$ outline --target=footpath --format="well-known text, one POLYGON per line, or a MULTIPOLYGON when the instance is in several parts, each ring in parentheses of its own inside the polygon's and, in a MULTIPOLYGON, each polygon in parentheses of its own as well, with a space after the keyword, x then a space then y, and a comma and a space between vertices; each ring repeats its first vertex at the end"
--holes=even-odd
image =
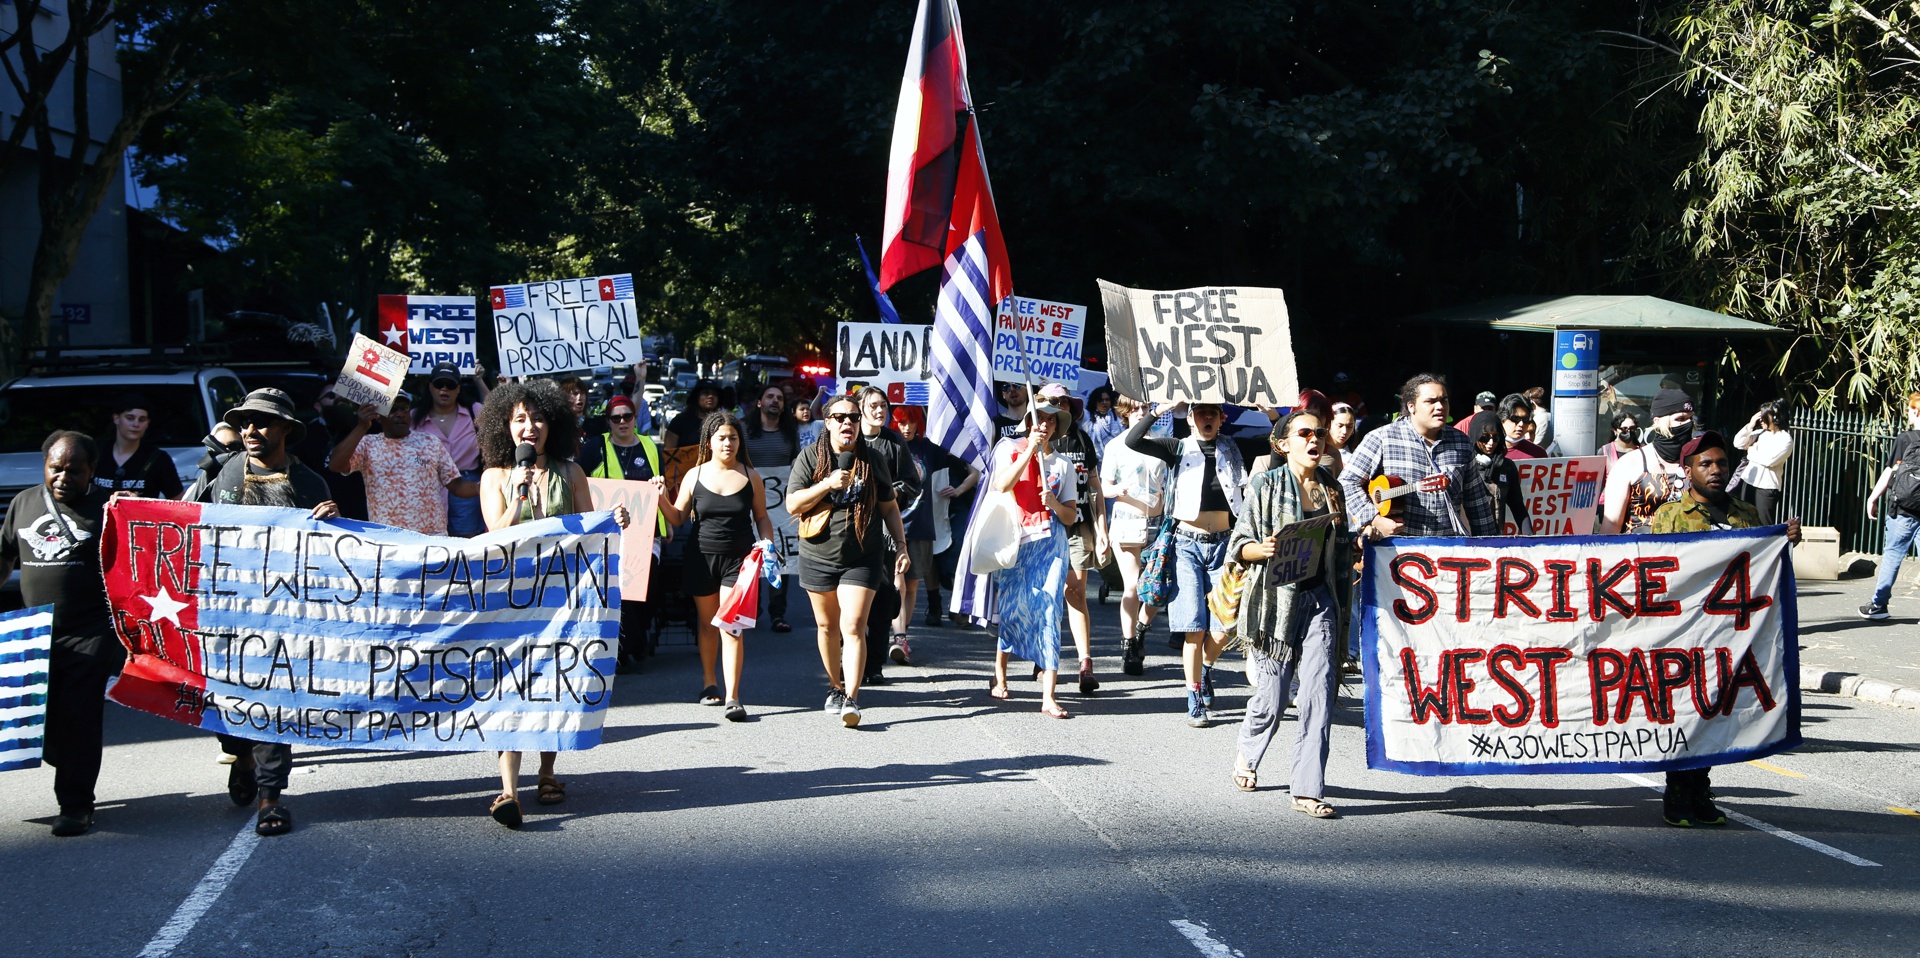
POLYGON ((1915 561, 1907 561, 1889 602, 1890 619, 1872 622, 1858 616, 1858 607, 1867 603, 1874 588, 1874 576, 1829 580, 1802 580, 1798 585, 1801 687, 1901 707, 1920 709, 1920 583, 1914 580, 1915 561))

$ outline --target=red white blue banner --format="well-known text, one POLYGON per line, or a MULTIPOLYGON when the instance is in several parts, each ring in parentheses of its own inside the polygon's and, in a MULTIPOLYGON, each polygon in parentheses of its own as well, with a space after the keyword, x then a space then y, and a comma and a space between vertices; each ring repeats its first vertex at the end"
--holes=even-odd
POLYGON ((0 614, 0 771, 39 767, 42 757, 51 647, 52 606, 39 606, 0 614))
POLYGON ((544 519, 470 539, 436 537, 350 520, 315 521, 299 510, 124 498, 110 505, 102 542, 103 573, 116 631, 130 657, 110 696, 121 704, 203 729, 253 740, 340 747, 445 751, 586 749, 598 744, 612 685, 618 638, 620 529, 609 512, 544 519))
POLYGON ((1783 527, 1693 534, 1552 538, 1402 538, 1370 545, 1355 621, 1365 668, 1368 767, 1424 775, 1656 771, 1706 767, 1769 755, 1801 744, 1795 587, 1783 527))

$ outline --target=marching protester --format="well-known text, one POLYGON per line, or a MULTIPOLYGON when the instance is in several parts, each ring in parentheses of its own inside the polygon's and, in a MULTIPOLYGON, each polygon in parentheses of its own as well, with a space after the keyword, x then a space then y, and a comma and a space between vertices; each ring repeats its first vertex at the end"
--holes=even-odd
POLYGON ((206 452, 196 464, 197 474, 195 479, 183 492, 181 498, 188 501, 200 501, 204 498, 203 493, 210 488, 227 461, 232 457, 245 453, 238 432, 224 422, 218 422, 202 441, 202 445, 206 452))
POLYGON ((819 400, 817 396, 814 400, 801 400, 793 403, 793 412, 797 425, 797 444, 802 448, 817 441, 823 425, 819 412, 819 400))
POLYGON ((1115 408, 1117 394, 1109 385, 1102 385, 1092 390, 1086 398, 1085 413, 1082 424, 1097 449, 1104 450, 1112 440, 1121 437, 1129 425, 1125 418, 1115 408))
POLYGON ((1329 753, 1336 639, 1352 567, 1346 519, 1338 483, 1320 458, 1328 433, 1319 414, 1300 408, 1275 425, 1270 442, 1279 464, 1252 477, 1244 510, 1237 516, 1228 552, 1248 566, 1235 630, 1248 647, 1250 675, 1257 676, 1238 738, 1237 760, 1231 777, 1238 788, 1251 792, 1258 787, 1258 769, 1286 710, 1294 678, 1299 677, 1298 710, 1290 780, 1292 809, 1316 818, 1335 818, 1335 809, 1324 800, 1325 767, 1329 753), (1294 524, 1324 516, 1333 517, 1319 567, 1295 582, 1274 582, 1268 562, 1275 554, 1279 538, 1294 524))
MULTIPOLYGON (((1120 628, 1123 645, 1123 673, 1136 677, 1144 674, 1144 632, 1156 610, 1141 603, 1138 594, 1143 550, 1163 512, 1169 467, 1162 459, 1129 449, 1124 433, 1109 441, 1103 451, 1099 476, 1104 500, 1112 503, 1109 519, 1109 538, 1122 579, 1120 628)), ((1115 398, 1115 410, 1129 425, 1152 420, 1147 405, 1123 396, 1115 398)))
POLYGON ((749 717, 739 697, 744 654, 742 634, 729 629, 724 633, 713 621, 720 605, 720 591, 735 587, 743 564, 757 539, 771 541, 775 533, 766 509, 763 479, 744 452, 744 437, 740 422, 725 411, 712 413, 703 426, 698 464, 685 474, 672 501, 663 500, 661 508, 669 523, 676 526, 691 519, 695 523, 684 564, 686 587, 695 604, 698 644, 705 683, 698 700, 703 705, 721 705, 723 700, 716 679, 716 658, 724 658, 725 698, 724 718, 741 723, 749 717))
MULTIPOLYGON (((592 499, 585 472, 569 459, 579 447, 578 419, 558 385, 545 380, 502 385, 489 396, 477 428, 482 458, 488 468, 482 475, 480 498, 489 532, 544 518, 590 511, 592 499), (530 447, 532 463, 518 465, 520 445, 530 447)), ((503 791, 488 806, 491 818, 509 828, 518 828, 523 818, 518 794, 521 753, 502 752, 498 754, 503 791)), ((565 786, 554 777, 555 751, 540 752, 536 799, 542 806, 565 802, 565 786)), ((631 520, 623 506, 613 510, 620 526, 625 527, 631 520)))
POLYGON ((1530 439, 1543 448, 1550 450, 1554 448, 1552 424, 1552 415, 1547 406, 1547 392, 1544 386, 1535 386, 1523 391, 1522 395, 1531 404, 1535 427, 1530 439))
POLYGON ((1190 727, 1208 727, 1213 694, 1212 664, 1224 649, 1224 635, 1206 600, 1225 562, 1229 533, 1242 501, 1246 470, 1236 445, 1219 434, 1225 415, 1220 405, 1208 403, 1190 406, 1184 402, 1174 407, 1175 413, 1185 409, 1192 433, 1184 439, 1162 438, 1147 435, 1158 408, 1131 426, 1123 438, 1130 449, 1165 463, 1172 471, 1173 554, 1176 588, 1167 612, 1170 630, 1183 640, 1183 665, 1187 689, 1187 716, 1190 727))
MULTIPOLYGON (((1685 490, 1680 497, 1663 503, 1654 511, 1646 530, 1653 534, 1706 532, 1714 530, 1759 528, 1763 524, 1756 508, 1725 491, 1732 471, 1725 440, 1711 429, 1685 442, 1678 457, 1685 472, 1685 490)), ((1663 819, 1672 826, 1725 825, 1727 818, 1712 799, 1709 767, 1667 772, 1663 801, 1663 819)), ((1787 541, 1798 544, 1802 535, 1798 519, 1787 521, 1787 541)))
POLYGON ((697 442, 706 417, 722 407, 724 397, 719 382, 702 379, 688 393, 687 408, 666 424, 662 438, 662 448, 667 451, 697 442))
POLYGON ((183 485, 173 459, 156 443, 147 442, 145 438, 151 424, 151 405, 143 395, 126 393, 115 400, 111 409, 115 440, 94 471, 93 482, 108 492, 125 491, 140 497, 178 499, 182 497, 183 485))
POLYGON ((1005 411, 992 419, 997 439, 1022 435, 1027 427, 1029 399, 1028 387, 1024 383, 1012 382, 996 382, 995 386, 997 399, 1005 411))
MULTIPOLYGON (((201 501, 305 509, 317 520, 340 515, 323 479, 287 451, 304 437, 306 426, 295 414, 294 401, 279 389, 265 388, 248 393, 242 404, 226 412, 224 421, 239 432, 247 454, 230 458, 201 501)), ((235 805, 244 806, 258 800, 255 831, 262 836, 285 834, 293 828, 292 812, 281 802, 292 764, 292 746, 282 743, 258 743, 223 734, 220 739, 224 752, 237 758, 229 769, 228 794, 235 805)))
POLYGON ((104 511, 112 493, 94 484, 93 467, 100 450, 89 435, 63 429, 50 434, 42 444, 43 483, 20 492, 12 499, 0 530, 0 582, 19 569, 21 599, 26 607, 52 605, 51 648, 47 666, 45 716, 42 732, 42 760, 55 768, 54 791, 59 813, 50 829, 54 837, 75 837, 92 828, 96 785, 102 760, 105 693, 109 678, 124 660, 124 650, 114 633, 102 584, 101 547, 104 511))
POLYGON ((799 520, 801 585, 808 592, 818 630, 818 645, 830 686, 824 708, 838 714, 845 727, 856 727, 862 718, 858 698, 867 659, 866 641, 867 619, 876 592, 906 568, 906 555, 900 555, 893 569, 883 567, 884 548, 879 519, 896 542, 906 541, 894 493, 894 481, 887 458, 859 439, 860 407, 852 396, 835 396, 825 408, 827 427, 822 440, 802 449, 786 481, 787 511, 799 520))
POLYGON ((1640 428, 1638 418, 1630 411, 1616 414, 1610 422, 1610 432, 1611 440, 1602 447, 1610 470, 1615 462, 1624 455, 1640 448, 1640 428))
MULTIPOLYGON (((782 483, 801 446, 799 422, 788 410, 788 397, 783 387, 776 385, 766 385, 761 388, 753 410, 747 414, 744 424, 744 439, 747 461, 782 483)), ((792 582, 786 581, 782 586, 768 590, 767 609, 773 633, 787 633, 792 629, 785 616, 792 582)), ((782 580, 792 580, 795 575, 784 575, 782 580)))
MULTIPOLYGON (((459 402, 461 385, 458 367, 451 363, 440 363, 430 371, 428 385, 430 402, 415 410, 413 426, 417 431, 436 437, 443 442, 462 479, 477 484, 481 468, 475 423, 479 404, 463 404, 459 402)), ((447 535, 469 537, 481 533, 485 528, 477 496, 452 495, 447 498, 447 535)), ((489 391, 479 375, 473 377, 483 398, 489 391)))
POLYGON ((1076 486, 1073 464, 1049 449, 1063 418, 1043 394, 1022 437, 999 440, 993 451, 992 488, 1011 495, 1019 513, 1018 553, 1013 566, 992 573, 999 627, 990 697, 1008 700, 1008 657, 1016 656, 1034 663, 1041 685, 1042 713, 1061 720, 1071 716, 1056 700, 1063 589, 1069 569, 1066 529, 1073 527, 1077 518, 1076 486))
POLYGON ((1500 405, 1498 398, 1492 391, 1480 391, 1474 398, 1473 407, 1456 421, 1455 427, 1464 433, 1469 432, 1472 419, 1482 411, 1499 415, 1500 405))
POLYGON ((1750 490, 1750 500, 1757 510, 1763 525, 1775 525, 1778 505, 1783 491, 1785 464, 1793 450, 1793 439, 1786 427, 1788 415, 1783 402, 1775 400, 1762 405, 1744 426, 1737 431, 1733 441, 1733 446, 1747 453, 1737 475, 1744 488, 1750 490))
POLYGON ((1078 681, 1081 694, 1091 694, 1101 686, 1094 674, 1094 660, 1091 649, 1091 623, 1087 600, 1088 574, 1106 564, 1107 542, 1106 517, 1098 490, 1099 448, 1069 412, 1071 395, 1063 383, 1047 383, 1039 392, 1042 408, 1052 408, 1057 422, 1048 443, 1050 455, 1060 456, 1074 468, 1076 519, 1067 530, 1068 565, 1065 597, 1068 621, 1079 657, 1078 681))
POLYGON ((396 395, 387 414, 382 414, 372 404, 362 405, 356 426, 341 439, 328 459, 328 468, 339 474, 360 473, 366 480, 369 521, 431 535, 447 535, 448 496, 470 498, 479 495, 478 483, 464 477, 439 437, 412 430, 411 397, 403 390, 396 395), (368 432, 376 422, 380 428, 379 436, 368 432))
POLYGON ((1488 536, 1500 534, 1500 524, 1486 484, 1474 459, 1476 452, 1473 442, 1457 430, 1445 428, 1449 392, 1443 378, 1423 372, 1409 379, 1398 393, 1405 415, 1367 434, 1349 456, 1339 479, 1347 512, 1355 532, 1370 540, 1396 536, 1488 536), (1386 511, 1368 494, 1367 486, 1379 477, 1416 486, 1416 491, 1391 499, 1386 511))
POLYGON ((893 423, 905 441, 916 470, 924 479, 919 495, 902 511, 907 540, 908 569, 896 578, 901 607, 893 622, 889 653, 898 648, 897 664, 911 664, 909 630, 920 584, 925 586, 928 606, 926 625, 933 626, 939 624, 941 578, 934 557, 943 548, 938 533, 951 528, 947 521, 950 502, 974 489, 980 479, 978 469, 934 444, 924 434, 924 408, 903 406, 893 409, 893 423), (936 478, 944 473, 945 481, 936 487, 936 478))
MULTIPOLYGON (((885 458, 893 481, 894 505, 904 518, 904 507, 918 500, 925 480, 919 471, 903 437, 889 426, 890 403, 883 388, 868 386, 860 389, 856 395, 861 410, 860 441, 885 458)), ((901 664, 909 664, 908 649, 894 647, 888 633, 902 606, 900 590, 895 586, 901 574, 897 570, 894 575, 886 577, 876 591, 868 614, 863 685, 884 684, 884 665, 890 658, 901 664)), ((884 542, 883 567, 891 568, 906 557, 906 539, 889 537, 884 542)))
POLYGON ((1654 513, 1661 505, 1679 500, 1685 491, 1686 471, 1680 464, 1681 449, 1693 437, 1694 409, 1690 396, 1678 389, 1668 388, 1660 391, 1652 403, 1653 426, 1644 445, 1614 461, 1605 481, 1603 513, 1595 531, 1600 534, 1643 531, 1654 513))
POLYGON ((1893 494, 1887 508, 1884 545, 1879 564, 1875 589, 1869 603, 1857 610, 1863 618, 1879 621, 1889 618, 1888 604, 1902 564, 1920 530, 1920 488, 1920 435, 1920 390, 1908 392, 1905 410, 1907 429, 1894 438, 1888 459, 1867 499, 1867 516, 1876 518, 1881 498, 1891 490, 1893 494))
POLYGON ((1507 449, 1505 456, 1510 459, 1546 458, 1546 449, 1531 440, 1537 425, 1533 405, 1523 394, 1509 394, 1500 401, 1499 412, 1503 425, 1507 449))
MULTIPOLYGON (((639 411, 646 406, 625 395, 616 395, 609 400, 607 416, 609 431, 603 435, 584 440, 577 461, 590 478, 654 483, 658 491, 665 495, 660 463, 660 450, 653 440, 640 432, 637 424, 639 411)), ((648 651, 646 641, 653 619, 651 602, 630 600, 623 597, 621 604, 621 639, 617 671, 628 675, 637 670, 648 651)), ((648 559, 656 570, 662 543, 671 539, 672 531, 663 508, 656 516, 655 545, 648 559)))
POLYGON ((1468 435, 1473 440, 1476 451, 1475 460, 1497 509, 1514 522, 1521 535, 1530 527, 1525 492, 1522 488, 1517 465, 1505 455, 1506 432, 1497 413, 1479 411, 1469 421, 1468 435))
POLYGON ((585 437, 605 432, 604 423, 592 414, 590 408, 590 391, 587 383, 578 374, 568 373, 554 377, 553 381, 557 384, 566 398, 570 409, 576 420, 576 427, 581 437, 585 437))
POLYGON ((1364 398, 1352 385, 1349 375, 1344 372, 1336 372, 1333 378, 1331 389, 1326 392, 1330 402, 1346 405, 1353 409, 1357 419, 1365 419, 1368 411, 1364 398))
POLYGON ((1347 453, 1353 440, 1357 426, 1354 408, 1343 402, 1333 402, 1330 407, 1329 434, 1323 453, 1323 465, 1329 465, 1336 478, 1345 467, 1347 453), (1331 465, 1326 461, 1331 459, 1331 465))

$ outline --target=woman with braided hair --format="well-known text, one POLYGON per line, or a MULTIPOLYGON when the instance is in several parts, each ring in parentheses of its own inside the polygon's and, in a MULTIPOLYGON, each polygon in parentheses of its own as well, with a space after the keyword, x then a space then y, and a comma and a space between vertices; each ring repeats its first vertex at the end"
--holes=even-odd
POLYGON ((788 477, 786 506, 800 524, 800 584, 809 594, 817 627, 819 648, 830 684, 825 709, 838 713, 845 727, 856 727, 862 719, 857 697, 864 668, 866 622, 876 591, 909 564, 903 551, 892 569, 884 568, 885 545, 881 535, 881 521, 896 542, 907 542, 893 490, 893 477, 885 459, 859 440, 860 408, 852 396, 836 396, 825 406, 825 428, 819 441, 802 449, 788 477))

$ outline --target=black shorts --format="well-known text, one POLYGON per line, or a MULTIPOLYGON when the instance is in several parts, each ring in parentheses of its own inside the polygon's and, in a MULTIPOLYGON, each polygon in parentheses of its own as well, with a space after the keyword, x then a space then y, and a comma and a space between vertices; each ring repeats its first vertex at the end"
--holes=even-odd
POLYGON ((891 581, 891 571, 885 567, 885 552, 880 551, 854 565, 845 566, 830 562, 817 560, 803 556, 800 561, 800 584, 805 591, 816 593, 834 592, 840 585, 859 586, 877 591, 891 581))
POLYGON ((696 548, 687 550, 684 554, 684 583, 689 596, 697 597, 715 595, 723 588, 733 586, 738 578, 741 566, 751 549, 745 550, 736 554, 722 555, 709 554, 696 548))

